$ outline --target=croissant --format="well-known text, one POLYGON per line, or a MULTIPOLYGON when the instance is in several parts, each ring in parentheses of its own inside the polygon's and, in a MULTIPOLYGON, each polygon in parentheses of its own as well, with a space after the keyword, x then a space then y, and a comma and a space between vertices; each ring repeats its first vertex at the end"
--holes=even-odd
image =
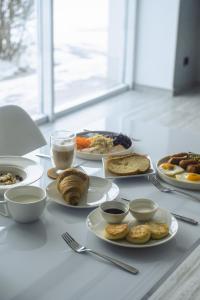
POLYGON ((57 187, 58 191, 62 194, 63 199, 68 203, 72 205, 77 205, 80 201, 82 197, 85 193, 87 193, 89 186, 89 176, 79 170, 73 168, 69 168, 60 174, 57 179, 57 187))

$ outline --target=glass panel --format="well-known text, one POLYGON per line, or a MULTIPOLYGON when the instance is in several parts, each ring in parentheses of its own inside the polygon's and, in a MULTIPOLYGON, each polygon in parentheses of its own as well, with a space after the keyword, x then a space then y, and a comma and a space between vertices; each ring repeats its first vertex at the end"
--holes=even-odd
POLYGON ((55 111, 75 105, 84 101, 100 92, 106 91, 122 83, 123 70, 124 24, 124 11, 125 1, 123 0, 68 0, 54 0, 54 66, 55 88, 55 111))
POLYGON ((34 117, 40 113, 40 107, 41 107, 38 95, 37 59, 37 31, 35 1, 33 0, 5 0, 0 2, 0 105, 13 104, 17 104, 23 108, 34 117))

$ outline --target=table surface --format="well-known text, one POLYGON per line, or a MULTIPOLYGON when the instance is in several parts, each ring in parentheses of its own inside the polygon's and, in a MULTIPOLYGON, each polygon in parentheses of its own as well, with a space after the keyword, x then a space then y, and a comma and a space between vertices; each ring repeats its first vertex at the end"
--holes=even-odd
MULTIPOLYGON (((1 278, 0 282, 1 300, 21 300, 38 299, 42 300, 65 299, 88 299, 115 299, 119 300, 124 299, 128 300, 147 299, 176 269, 195 249, 200 243, 200 235, 199 226, 194 226, 180 221, 177 235, 168 243, 152 248, 138 249, 117 247, 99 239, 86 229, 86 218, 92 209, 75 209, 62 206, 48 200, 46 208, 40 220, 31 224, 23 224, 15 223, 11 218, 0 217, 0 259, 1 278), (81 243, 95 250, 116 258, 134 266, 140 270, 139 275, 133 275, 89 254, 78 254, 72 251, 62 239, 61 234, 67 231, 70 233, 81 243)), ((164 128, 152 122, 148 124, 135 124, 134 120, 125 121, 121 119, 116 125, 112 120, 102 119, 96 124, 91 124, 92 130, 111 130, 126 133, 134 137, 140 138, 141 142, 135 142, 134 148, 135 152, 149 154, 154 164, 165 155, 177 152, 188 151, 200 152, 199 138, 190 132, 164 128)), ((113 181, 120 187, 120 195, 131 199, 143 197, 153 199, 162 207, 174 212, 199 220, 199 202, 177 194, 166 194, 160 192, 148 182, 147 178, 132 178, 113 181)), ((51 164, 49 160, 36 158, 33 154, 29 156, 43 165, 44 169, 44 176, 34 185, 39 185, 45 188, 51 180, 45 174, 51 164)), ((101 162, 89 161, 83 166, 89 175, 103 176, 101 162)), ((200 191, 189 191, 193 194, 200 197, 200 191)), ((41 149, 43 153, 48 153, 48 147, 41 149)))

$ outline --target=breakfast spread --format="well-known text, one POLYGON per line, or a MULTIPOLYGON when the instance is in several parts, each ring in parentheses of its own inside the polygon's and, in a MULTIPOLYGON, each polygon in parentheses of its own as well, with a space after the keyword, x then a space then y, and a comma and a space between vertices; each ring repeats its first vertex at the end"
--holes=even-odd
POLYGON ((142 174, 147 172, 150 168, 150 160, 144 155, 142 155, 135 153, 125 155, 121 156, 110 156, 106 161, 106 167, 108 171, 116 175, 124 176, 129 175, 142 174))
POLYGON ((131 139, 127 136, 123 134, 119 134, 109 133, 101 134, 97 132, 95 135, 95 133, 91 136, 77 135, 76 139, 77 151, 79 151, 85 153, 101 154, 116 153, 127 149, 131 147, 132 143, 131 139))
POLYGON ((0 172, 0 185, 9 185, 14 184, 23 180, 23 178, 21 176, 13 174, 9 172, 3 173, 0 172))
POLYGON ((130 227, 130 229, 127 223, 113 224, 109 224, 105 226, 104 233, 105 238, 112 240, 121 240, 125 238, 129 243, 138 244, 143 244, 147 243, 150 239, 154 240, 158 240, 162 239, 168 235, 169 233, 169 228, 167 224, 166 223, 149 222, 142 224, 130 227))
POLYGON ((158 170, 162 172, 164 174, 179 181, 185 182, 200 183, 200 154, 197 154, 189 152, 185 152, 181 153, 177 153, 167 157, 165 162, 162 162, 162 163, 158 165, 158 170))
POLYGON ((86 174, 74 168, 71 168, 67 169, 63 172, 57 177, 57 190, 61 193, 62 197, 68 204, 73 205, 78 205, 83 195, 87 193, 89 186, 89 176, 86 174))

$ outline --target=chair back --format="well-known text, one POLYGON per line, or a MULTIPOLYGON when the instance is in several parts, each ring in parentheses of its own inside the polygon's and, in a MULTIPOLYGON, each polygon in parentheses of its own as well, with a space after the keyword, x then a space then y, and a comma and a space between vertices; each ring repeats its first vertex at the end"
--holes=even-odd
POLYGON ((21 156, 26 154, 30 152, 47 144, 45 139, 40 130, 35 123, 31 118, 26 111, 24 111, 21 107, 14 105, 8 105, 0 107, 0 155, 17 155, 21 156))

